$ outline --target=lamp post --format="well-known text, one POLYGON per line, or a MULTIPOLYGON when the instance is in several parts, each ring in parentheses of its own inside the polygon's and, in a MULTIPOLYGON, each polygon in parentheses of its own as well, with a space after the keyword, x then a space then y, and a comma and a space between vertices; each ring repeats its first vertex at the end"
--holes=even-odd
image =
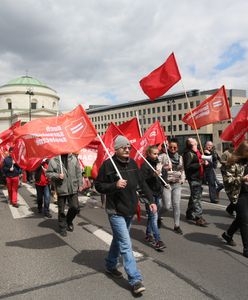
POLYGON ((35 95, 34 94, 32 88, 28 88, 25 94, 28 94, 29 96, 29 121, 31 121, 31 96, 35 95))

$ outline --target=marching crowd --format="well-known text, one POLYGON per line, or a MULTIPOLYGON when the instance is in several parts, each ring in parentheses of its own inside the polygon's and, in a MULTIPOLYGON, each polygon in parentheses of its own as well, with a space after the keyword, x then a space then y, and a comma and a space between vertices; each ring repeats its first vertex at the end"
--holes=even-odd
MULTIPOLYGON (((248 258, 248 140, 243 141, 235 150, 231 147, 220 156, 216 152, 211 141, 206 142, 203 154, 198 148, 198 141, 192 137, 187 139, 184 153, 179 154, 177 141, 172 139, 167 144, 148 146, 146 150, 146 159, 139 169, 136 163, 130 156, 131 144, 125 136, 119 135, 114 140, 115 155, 104 161, 99 170, 98 175, 94 182, 96 190, 106 198, 105 207, 112 230, 113 238, 106 261, 106 272, 117 279, 123 276, 117 268, 120 255, 123 259, 123 265, 133 292, 137 294, 142 293, 145 289, 142 276, 136 265, 135 259, 132 252, 132 245, 129 232, 134 215, 140 212, 140 202, 145 202, 147 221, 146 230, 144 234, 145 240, 158 251, 166 247, 160 236, 160 227, 164 216, 169 209, 173 209, 174 229, 175 234, 183 235, 183 231, 180 225, 180 206, 182 185, 187 179, 190 189, 190 195, 186 215, 186 219, 198 226, 207 227, 207 222, 204 217, 201 200, 204 182, 208 184, 209 192, 209 199, 211 203, 218 203, 219 192, 224 188, 230 201, 226 211, 235 218, 227 231, 222 234, 223 239, 231 246, 236 246, 232 236, 240 229, 243 246, 243 255, 248 258), (215 172, 218 162, 221 164, 221 173, 223 177, 223 184, 218 181, 215 172)), ((45 159, 35 171, 35 185, 37 193, 37 205, 38 213, 43 213, 48 219, 52 217, 49 208, 51 196, 51 185, 57 194, 58 214, 58 225, 61 236, 65 237, 68 231, 74 231, 73 221, 79 211, 78 192, 82 191, 83 181, 82 169, 75 154, 70 153, 57 156, 49 160, 45 159), (65 214, 66 204, 69 208, 65 214)), ((9 149, 3 162, 2 171, 6 178, 9 202, 14 207, 18 208, 17 195, 20 175, 22 171, 11 156, 12 148, 9 149)))

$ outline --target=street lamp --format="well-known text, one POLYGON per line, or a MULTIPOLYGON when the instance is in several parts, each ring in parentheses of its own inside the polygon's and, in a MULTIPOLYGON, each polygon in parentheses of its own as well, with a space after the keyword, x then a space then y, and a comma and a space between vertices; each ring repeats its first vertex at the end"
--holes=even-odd
POLYGON ((34 95, 32 88, 28 88, 25 94, 28 94, 29 96, 29 121, 31 121, 31 96, 35 96, 34 95))

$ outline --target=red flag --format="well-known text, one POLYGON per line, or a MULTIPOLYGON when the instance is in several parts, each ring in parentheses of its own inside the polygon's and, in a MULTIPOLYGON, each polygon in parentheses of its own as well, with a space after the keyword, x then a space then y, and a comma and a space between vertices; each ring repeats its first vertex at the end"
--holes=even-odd
POLYGON ((2 141, 0 145, 5 145, 7 143, 12 141, 13 134, 13 130, 16 128, 20 127, 21 126, 21 122, 20 120, 16 122, 11 126, 11 127, 1 133, 0 134, 0 138, 2 141))
POLYGON ((152 100, 156 99, 164 94, 174 85, 181 79, 181 77, 176 61, 174 54, 175 53, 172 53, 165 62, 165 63, 153 71, 147 76, 140 80, 140 85, 144 93, 152 100))
POLYGON ((218 91, 205 100, 199 105, 194 109, 190 112, 183 117, 182 121, 189 125, 194 129, 195 128, 192 116, 193 115, 196 124, 196 128, 200 128, 205 125, 215 123, 224 120, 231 119, 230 109, 224 85, 218 91))
POLYGON ((28 158, 36 157, 48 157, 67 153, 71 153, 79 151, 82 148, 87 145, 96 137, 97 133, 94 126, 91 122, 81 105, 80 105, 72 111, 61 116, 45 118, 34 120, 27 123, 23 126, 15 129, 14 132, 15 139, 22 137, 25 144, 28 158))
POLYGON ((225 141, 232 141, 233 144, 235 148, 245 139, 245 135, 248 131, 248 99, 245 104, 244 104, 239 112, 236 117, 231 124, 227 126, 221 135, 220 138, 225 141))
POLYGON ((118 126, 117 126, 122 133, 129 139, 130 143, 134 143, 138 140, 139 140, 141 136, 140 133, 138 121, 136 117, 132 119, 123 123, 118 126))
MULTIPOLYGON (((115 124, 111 123, 110 124, 107 130, 102 138, 103 142, 108 150, 111 156, 114 155, 115 152, 114 147, 114 142, 115 138, 119 135, 123 135, 123 134, 118 128, 115 124)), ((99 169, 103 162, 107 159, 108 159, 108 155, 105 150, 101 143, 98 149, 98 153, 97 158, 93 166, 92 170, 92 174, 91 174, 93 178, 96 178, 98 174, 99 169)))
POLYGON ((41 163, 43 159, 44 158, 28 158, 26 155, 26 149, 24 141, 21 139, 17 139, 12 153, 13 158, 15 161, 23 170, 32 171, 36 170, 41 163))
POLYGON ((133 146, 130 155, 136 162, 139 167, 140 167, 143 161, 143 158, 138 154, 137 150, 144 156, 145 156, 145 152, 147 147, 151 145, 155 145, 163 143, 167 138, 158 120, 153 125, 148 128, 143 136, 137 142, 132 145, 133 146))

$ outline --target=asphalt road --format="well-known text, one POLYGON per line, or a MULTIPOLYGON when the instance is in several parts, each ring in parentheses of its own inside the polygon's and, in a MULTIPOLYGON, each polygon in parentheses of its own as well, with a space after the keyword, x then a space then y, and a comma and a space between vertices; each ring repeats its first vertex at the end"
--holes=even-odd
MULTIPOLYGON (((133 297, 126 279, 114 280, 108 277, 104 272, 104 259, 107 253, 111 236, 111 232, 104 209, 102 209, 99 197, 95 196, 90 198, 80 197, 81 207, 80 215, 75 218, 75 231, 63 239, 57 232, 57 209, 55 205, 51 206, 53 218, 48 220, 36 213, 35 190, 31 185, 23 185, 19 190, 19 200, 21 204, 18 209, 10 207, 6 201, 6 189, 0 190, 0 263, 1 267, 0 278, 0 299, 128 299, 133 297)), ((187 204, 188 187, 186 183, 183 188, 183 193, 181 205, 181 227, 184 233, 183 237, 173 232, 172 211, 164 218, 161 230, 161 236, 167 247, 163 252, 157 252, 148 244, 144 240, 146 217, 143 210, 141 222, 134 221, 131 231, 132 239, 138 266, 144 277, 144 282, 147 289, 142 298, 151 299, 248 299, 248 260, 242 256, 242 245, 240 235, 235 235, 236 247, 227 246, 220 237, 222 233, 233 220, 225 213, 225 207, 228 203, 225 193, 221 192, 220 204, 209 204, 207 187, 204 187, 204 217, 210 223, 206 229, 187 222, 184 217, 187 204)))

